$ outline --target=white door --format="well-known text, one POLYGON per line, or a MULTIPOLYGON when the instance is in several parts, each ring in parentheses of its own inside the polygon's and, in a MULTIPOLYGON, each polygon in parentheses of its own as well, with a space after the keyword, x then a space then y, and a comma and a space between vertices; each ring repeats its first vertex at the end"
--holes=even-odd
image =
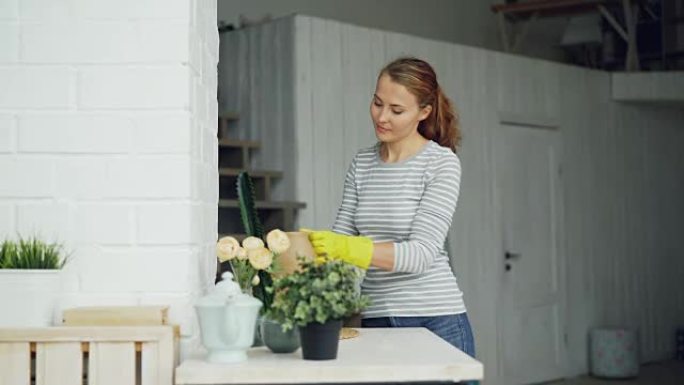
POLYGON ((497 321, 502 372, 505 383, 511 385, 536 383, 563 377, 565 350, 564 311, 563 303, 564 293, 563 266, 560 251, 561 218, 559 133, 555 130, 517 125, 501 124, 495 135, 493 150, 495 170, 495 203, 501 225, 502 245, 500 258, 501 276, 499 316, 497 321))

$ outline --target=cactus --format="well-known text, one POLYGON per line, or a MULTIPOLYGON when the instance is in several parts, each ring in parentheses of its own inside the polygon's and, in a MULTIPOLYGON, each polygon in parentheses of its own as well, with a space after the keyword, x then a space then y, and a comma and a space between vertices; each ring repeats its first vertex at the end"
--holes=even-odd
POLYGON ((237 181, 237 191, 240 213, 245 233, 248 236, 254 236, 263 240, 263 229, 256 211, 255 204, 255 189, 251 178, 246 171, 242 171, 238 176, 237 181))
MULTIPOLYGON (((242 171, 238 176, 237 181, 237 190, 240 213, 245 233, 248 236, 252 236, 263 239, 264 235, 263 228, 258 217, 255 205, 255 192, 253 183, 251 178, 246 171, 242 171)), ((273 300, 273 294, 268 292, 266 288, 272 286, 273 282, 270 274, 261 270, 257 272, 261 283, 253 287, 253 294, 263 302, 263 310, 269 309, 273 300)))

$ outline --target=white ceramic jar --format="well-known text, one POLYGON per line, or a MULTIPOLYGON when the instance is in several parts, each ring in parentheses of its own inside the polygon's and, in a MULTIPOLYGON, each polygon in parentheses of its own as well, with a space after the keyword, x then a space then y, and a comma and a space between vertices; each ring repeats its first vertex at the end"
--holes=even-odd
POLYGON ((207 359, 209 362, 222 363, 235 363, 245 361, 247 357, 246 351, 252 346, 255 330, 257 316, 262 304, 259 300, 249 295, 242 293, 238 284, 233 281, 232 273, 228 272, 222 274, 222 280, 211 291, 208 295, 199 299, 195 306, 199 319, 202 342, 209 352, 207 359))

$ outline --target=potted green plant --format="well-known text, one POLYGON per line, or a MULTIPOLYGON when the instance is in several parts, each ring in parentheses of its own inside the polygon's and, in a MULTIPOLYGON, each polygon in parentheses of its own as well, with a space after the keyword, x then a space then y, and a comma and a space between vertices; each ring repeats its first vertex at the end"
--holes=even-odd
POLYGON ((6 239, 0 245, 0 307, 3 311, 3 315, 0 319, 0 326, 9 327, 21 326, 26 327, 34 327, 49 326, 52 322, 54 304, 59 287, 59 274, 67 259, 62 250, 62 246, 54 243, 47 243, 35 237, 24 239, 20 237, 17 241, 6 239))
POLYGON ((359 294, 356 283, 359 278, 359 271, 352 266, 341 261, 324 259, 310 260, 301 257, 298 271, 276 279, 271 290, 275 295, 268 315, 282 324, 284 331, 295 327, 299 329, 303 358, 309 360, 323 360, 336 359, 340 332, 344 318, 360 311, 369 304, 369 298, 359 294))

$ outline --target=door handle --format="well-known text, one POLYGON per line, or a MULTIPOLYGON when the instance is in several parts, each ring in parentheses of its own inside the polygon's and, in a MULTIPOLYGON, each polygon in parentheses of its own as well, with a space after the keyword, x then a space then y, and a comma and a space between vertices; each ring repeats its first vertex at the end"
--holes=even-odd
POLYGON ((508 260, 512 260, 519 259, 521 258, 521 254, 517 253, 514 253, 506 251, 505 254, 505 259, 508 260))
POLYGON ((512 266, 510 262, 517 259, 521 258, 521 254, 517 253, 513 253, 508 251, 506 251, 504 257, 506 261, 505 266, 505 271, 508 272, 512 270, 512 266))

